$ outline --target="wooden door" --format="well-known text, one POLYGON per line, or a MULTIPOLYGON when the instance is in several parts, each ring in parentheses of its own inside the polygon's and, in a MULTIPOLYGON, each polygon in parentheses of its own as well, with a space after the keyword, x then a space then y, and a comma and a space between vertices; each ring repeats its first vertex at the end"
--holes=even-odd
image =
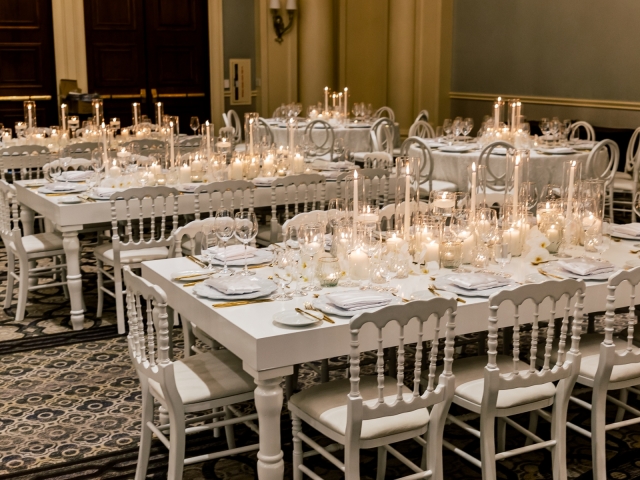
POLYGON ((39 126, 58 125, 56 101, 56 85, 51 0, 0 0, 0 123, 12 128, 15 122, 24 120, 23 100, 31 99, 36 101, 37 122, 39 126))
POLYGON ((88 71, 90 91, 100 93, 104 98, 104 109, 106 118, 120 116, 123 127, 131 124, 131 103, 139 100, 142 104, 142 114, 146 113, 152 122, 156 121, 153 105, 155 101, 164 101, 166 114, 180 116, 180 128, 183 133, 191 133, 189 126, 190 116, 197 115, 202 122, 210 117, 207 6, 206 0, 84 0, 88 71))

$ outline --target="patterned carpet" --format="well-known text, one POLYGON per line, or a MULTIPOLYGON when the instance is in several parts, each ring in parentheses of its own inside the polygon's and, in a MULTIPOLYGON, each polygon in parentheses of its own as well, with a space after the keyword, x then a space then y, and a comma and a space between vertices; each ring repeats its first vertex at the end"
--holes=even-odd
MULTIPOLYGON (((61 289, 53 288, 29 294, 28 315, 23 322, 14 322, 11 311, 0 314, 0 480, 71 479, 130 479, 135 470, 140 422, 140 397, 138 381, 127 352, 126 338, 116 334, 113 304, 107 299, 104 319, 94 319, 96 295, 94 269, 89 249, 85 249, 82 265, 87 307, 86 330, 77 333, 69 329, 68 304, 61 289)), ((610 479, 640 479, 640 425, 610 432, 607 439, 610 479)), ((192 480, 207 479, 243 480, 255 478, 256 452, 187 467, 183 478, 192 480)), ((499 462, 498 470, 500 479, 551 479, 550 456, 545 452, 536 452, 499 462)), ((590 441, 570 431, 568 435, 568 465, 570 478, 591 479, 590 441)), ((455 455, 444 450, 445 479, 480 479, 481 471, 455 455)), ((188 456, 219 450, 225 446, 224 436, 215 439, 209 431, 187 439, 188 456)), ((452 424, 445 428, 445 437, 479 457, 479 441, 452 424)), ((153 449, 148 478, 165 479, 167 455, 163 446, 157 441, 153 449)), ((285 478, 291 478, 291 425, 284 407, 282 421, 282 435, 286 466, 285 478)), ((332 479, 344 478, 327 460, 315 457, 305 461, 321 478, 332 479)), ((375 478, 376 462, 375 451, 362 451, 361 470, 363 478, 375 478)), ((420 446, 411 441, 398 444, 397 449, 417 463, 421 455, 420 446)), ((256 442, 256 435, 242 424, 235 429, 238 446, 256 442)), ((387 478, 395 478, 411 473, 391 456, 388 463, 387 478)), ((303 388, 320 381, 312 370, 302 367, 298 387, 303 388)), ((574 422, 589 427, 589 413, 572 405, 570 415, 574 422)), ((523 437, 510 429, 508 435, 508 447, 523 446, 523 437)), ((6 281, 6 257, 3 249, 0 254, 3 300, 6 281)), ((325 446, 329 441, 307 427, 305 432, 325 446)), ((178 327, 173 333, 177 351, 181 351, 182 333, 178 327)), ((539 435, 548 436, 548 425, 541 421, 539 435)), ((245 404, 241 410, 253 410, 252 404, 245 404)), ((467 354, 473 354, 473 348, 467 348, 467 354)))

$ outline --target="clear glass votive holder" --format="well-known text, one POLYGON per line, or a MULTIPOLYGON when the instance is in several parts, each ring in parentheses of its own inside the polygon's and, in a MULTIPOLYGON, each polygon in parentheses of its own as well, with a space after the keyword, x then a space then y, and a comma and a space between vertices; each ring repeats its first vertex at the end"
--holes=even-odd
POLYGON ((340 264, 339 259, 335 257, 321 257, 318 259, 317 274, 321 287, 333 287, 337 286, 340 279, 342 270, 340 264))

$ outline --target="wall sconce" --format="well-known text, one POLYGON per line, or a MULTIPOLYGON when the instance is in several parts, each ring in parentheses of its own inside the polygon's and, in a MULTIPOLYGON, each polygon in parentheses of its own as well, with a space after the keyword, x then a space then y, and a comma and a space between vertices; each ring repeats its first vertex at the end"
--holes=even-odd
POLYGON ((292 28, 295 12, 297 8, 296 0, 287 0, 286 5, 286 9, 289 20, 287 25, 285 27, 284 21, 280 13, 280 0, 270 0, 270 8, 272 12, 273 21, 273 25, 276 35, 276 40, 278 43, 282 43, 284 34, 292 28))

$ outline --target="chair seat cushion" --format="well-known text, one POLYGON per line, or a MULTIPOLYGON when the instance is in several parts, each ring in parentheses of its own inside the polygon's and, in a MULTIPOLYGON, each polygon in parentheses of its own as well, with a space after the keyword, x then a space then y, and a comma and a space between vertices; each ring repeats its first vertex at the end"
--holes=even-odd
MULTIPOLYGON (((120 251, 120 255, 121 263, 126 264, 138 263, 151 260, 167 258, 168 254, 168 248, 164 247, 154 247, 142 249, 120 251)), ((113 264, 114 260, 113 248, 109 242, 96 246, 94 251, 97 258, 109 264, 113 264)))
MULTIPOLYGON (((483 355, 454 361, 453 371, 455 378, 455 395, 477 405, 481 405, 484 391, 484 375, 487 357, 483 355)), ((502 390, 498 393, 497 408, 506 409, 551 398, 555 395, 555 386, 550 382, 544 384, 506 390, 502 390)), ((497 360, 498 367, 505 373, 513 371, 513 357, 498 355, 497 360)), ((518 370, 529 370, 529 365, 519 360, 518 365, 518 370)), ((428 372, 424 371, 421 376, 424 385, 426 384, 428 372)), ((440 375, 440 368, 436 374, 440 375)))
POLYGON ((624 172, 616 171, 614 175, 614 180, 623 179, 633 180, 632 179, 632 175, 628 173, 624 172))
POLYGON ((39 253, 47 251, 58 250, 63 249, 62 237, 55 233, 49 232, 47 233, 41 233, 22 237, 22 243, 27 253, 39 253))
MULTIPOLYGON (((229 397, 245 393, 253 392, 255 385, 252 377, 243 370, 242 361, 228 350, 217 350, 213 352, 194 355, 182 360, 174 362, 174 373, 177 390, 184 405, 189 404, 229 397)), ((149 379, 149 385, 155 395, 164 399, 164 393, 159 383, 153 379, 149 379)))
MULTIPOLYGON (((594 333, 581 336, 580 349, 582 356, 580 368, 580 376, 593 380, 597 370, 600 358, 600 346, 604 338, 603 334, 594 333)), ((638 378, 640 384, 640 363, 631 363, 623 365, 617 365, 613 367, 610 379, 611 382, 618 382, 638 378)), ((627 342, 615 336, 613 340, 616 348, 616 351, 620 353, 627 348, 627 342)), ((640 353, 640 349, 633 346, 632 351, 636 354, 640 353)))
POLYGON ((625 191, 632 192, 634 188, 634 183, 632 179, 620 178, 614 178, 613 183, 613 189, 617 191, 625 191))
MULTIPOLYGON (((458 190, 457 186, 455 183, 447 181, 434 179, 431 183, 432 183, 432 191, 445 191, 454 192, 458 190)), ((429 185, 429 181, 420 184, 420 192, 423 196, 430 194, 429 185)))
MULTIPOLYGON (((347 420, 347 397, 350 390, 350 381, 346 378, 311 387, 290 397, 289 403, 338 434, 345 435, 347 420)), ((428 424, 429 414, 427 408, 421 408, 406 413, 362 421, 361 439, 365 440, 378 438, 422 428, 428 424)), ((376 377, 370 376, 360 377, 359 389, 365 404, 374 405, 377 401, 378 394, 376 377)), ((396 397, 397 379, 390 377, 385 377, 385 401, 390 404, 396 397)), ((408 388, 403 386, 403 394, 410 397, 412 393, 408 388)))

